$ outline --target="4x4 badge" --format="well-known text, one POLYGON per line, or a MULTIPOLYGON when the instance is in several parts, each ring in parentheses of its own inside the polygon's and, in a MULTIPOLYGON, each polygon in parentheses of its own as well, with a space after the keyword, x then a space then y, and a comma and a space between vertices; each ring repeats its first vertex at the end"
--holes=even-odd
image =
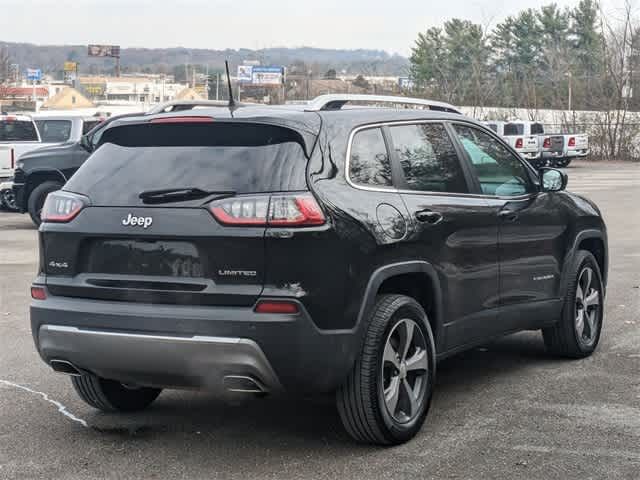
POLYGON ((152 217, 141 217, 133 216, 130 212, 127 217, 122 220, 122 225, 127 226, 140 226, 146 229, 151 225, 153 221, 152 217))

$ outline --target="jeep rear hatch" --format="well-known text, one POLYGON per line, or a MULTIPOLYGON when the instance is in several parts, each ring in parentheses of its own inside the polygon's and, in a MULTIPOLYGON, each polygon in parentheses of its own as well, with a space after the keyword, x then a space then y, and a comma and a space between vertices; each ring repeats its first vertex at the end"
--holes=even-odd
POLYGON ((295 130, 279 126, 241 122, 158 123, 117 126, 105 132, 102 145, 66 184, 64 191, 50 196, 43 212, 44 223, 42 230, 48 288, 53 294, 115 300, 166 303, 233 305, 252 305, 262 291, 264 274, 264 236, 267 225, 289 225, 295 229, 325 221, 306 185, 307 157, 300 137, 295 130))

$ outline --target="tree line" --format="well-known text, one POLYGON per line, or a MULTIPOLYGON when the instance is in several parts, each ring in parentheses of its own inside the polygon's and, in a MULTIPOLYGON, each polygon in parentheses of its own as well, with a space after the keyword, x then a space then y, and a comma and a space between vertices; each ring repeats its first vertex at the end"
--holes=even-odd
MULTIPOLYGON (((410 70, 417 89, 459 105, 597 110, 605 106, 602 98, 616 88, 612 62, 613 58, 606 57, 613 50, 620 51, 619 38, 625 25, 612 25, 601 14, 597 0, 582 0, 573 8, 560 9, 555 3, 536 9, 527 9, 514 16, 509 17, 491 29, 468 20, 452 19, 440 27, 434 27, 418 35, 410 60, 410 70)), ((626 40, 629 57, 627 61, 631 61, 636 47, 635 43, 636 29, 632 27, 626 40)), ((628 94, 632 78, 627 78, 627 87, 624 93, 628 94)))
POLYGON ((640 23, 634 18, 630 1, 613 16, 604 14, 597 0, 580 0, 575 7, 562 9, 552 3, 537 9, 526 9, 491 28, 466 20, 451 19, 418 35, 410 59, 410 70, 416 94, 444 100, 454 104, 478 107, 481 111, 486 107, 522 108, 529 110, 532 120, 540 109, 565 110, 564 126, 582 124, 597 142, 603 158, 640 158, 640 118, 631 112, 640 111, 640 78, 637 73, 640 59, 640 23), (598 112, 581 118, 575 112, 580 110, 598 112))

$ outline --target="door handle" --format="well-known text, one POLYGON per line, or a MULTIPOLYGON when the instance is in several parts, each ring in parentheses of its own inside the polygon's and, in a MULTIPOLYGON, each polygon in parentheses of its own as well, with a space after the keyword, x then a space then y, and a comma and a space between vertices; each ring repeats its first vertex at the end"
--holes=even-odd
POLYGON ((418 221, 422 223, 427 223, 431 225, 435 225, 439 223, 443 220, 443 216, 439 212, 435 212, 428 210, 423 210, 415 212, 415 216, 418 221))
POLYGON ((505 221, 512 222, 516 221, 518 218, 518 213, 512 210, 508 209, 504 209, 499 212, 498 215, 499 218, 505 221))

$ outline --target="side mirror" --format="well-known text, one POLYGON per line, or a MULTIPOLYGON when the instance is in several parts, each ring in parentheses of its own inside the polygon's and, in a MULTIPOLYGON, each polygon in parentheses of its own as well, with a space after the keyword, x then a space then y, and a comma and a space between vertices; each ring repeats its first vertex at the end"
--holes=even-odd
POLYGON ((564 190, 566 188, 568 181, 568 177, 566 173, 556 169, 552 168, 540 168, 541 190, 544 192, 555 192, 564 190))

